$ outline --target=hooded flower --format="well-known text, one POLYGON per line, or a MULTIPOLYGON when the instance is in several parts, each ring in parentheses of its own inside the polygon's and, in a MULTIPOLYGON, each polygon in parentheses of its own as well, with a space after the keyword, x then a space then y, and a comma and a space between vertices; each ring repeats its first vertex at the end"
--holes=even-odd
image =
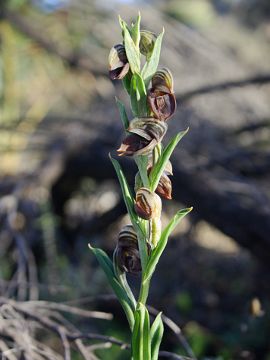
POLYGON ((132 225, 126 225, 120 232, 118 238, 118 243, 114 253, 114 257, 117 264, 119 268, 122 272, 134 273, 135 274, 141 272, 141 264, 139 251, 138 246, 138 242, 137 235, 132 225))
MULTIPOLYGON (((166 165, 165 169, 161 176, 157 187, 155 191, 159 196, 165 199, 170 200, 172 199, 172 185, 169 175, 173 175, 172 169, 172 165, 170 161, 168 161, 166 165)), ((149 167, 148 169, 148 173, 150 173, 152 169, 152 167, 149 167)))
POLYGON ((112 80, 121 79, 128 73, 130 67, 128 61, 124 45, 120 44, 118 44, 113 47, 110 51, 108 61, 109 59, 109 75, 112 80))
POLYGON ((171 72, 166 68, 156 72, 152 79, 152 86, 148 93, 148 102, 152 112, 153 112, 155 118, 164 121, 168 120, 174 113, 176 109, 176 99, 173 90, 173 80, 171 72))
POLYGON ((160 197, 155 193, 150 191, 149 189, 142 187, 136 193, 135 210, 138 215, 142 218, 146 220, 149 220, 155 218, 159 218, 161 214, 162 205, 160 197))
POLYGON ((131 121, 129 128, 127 130, 129 133, 122 143, 120 147, 117 151, 119 156, 123 156, 142 155, 149 154, 157 144, 161 142, 167 130, 167 125, 165 122, 152 118, 136 118, 131 121))

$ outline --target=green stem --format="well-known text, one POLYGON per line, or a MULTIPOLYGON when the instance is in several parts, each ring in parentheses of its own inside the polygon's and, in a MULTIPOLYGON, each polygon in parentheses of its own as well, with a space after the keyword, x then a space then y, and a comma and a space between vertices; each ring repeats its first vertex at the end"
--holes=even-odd
MULTIPOLYGON (((142 228, 140 227, 138 227, 137 236, 138 234, 138 243, 140 255, 141 260, 142 272, 143 274, 146 267, 148 259, 147 246, 147 238, 146 229, 142 230, 142 228)), ((140 225, 143 225, 143 221, 142 224, 140 225)))
POLYGON ((141 155, 139 156, 135 156, 135 161, 138 167, 138 168, 142 182, 144 187, 149 188, 150 186, 150 184, 147 172, 148 158, 149 157, 145 155, 141 155))
POLYGON ((149 292, 150 284, 150 279, 146 280, 144 280, 144 276, 142 276, 142 280, 140 290, 138 301, 138 303, 143 303, 141 304, 146 305, 147 300, 149 292))

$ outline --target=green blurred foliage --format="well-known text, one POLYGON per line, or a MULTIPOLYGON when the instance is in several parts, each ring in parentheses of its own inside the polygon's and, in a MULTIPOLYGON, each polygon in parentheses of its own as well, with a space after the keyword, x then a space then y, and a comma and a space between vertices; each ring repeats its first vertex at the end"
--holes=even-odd
POLYGON ((177 308, 181 314, 188 314, 192 311, 193 305, 192 298, 189 292, 187 291, 183 291, 180 293, 176 294, 175 299, 175 304, 177 308))
POLYGON ((173 0, 168 2, 166 5, 166 13, 177 20, 182 22, 190 26, 199 27, 204 27, 210 25, 215 19, 215 13, 213 8, 210 2, 203 0, 173 0))
POLYGON ((192 349, 196 356, 200 357, 205 355, 206 353, 207 348, 211 343, 214 339, 212 335, 205 329, 195 322, 189 322, 185 327, 185 333, 192 349))

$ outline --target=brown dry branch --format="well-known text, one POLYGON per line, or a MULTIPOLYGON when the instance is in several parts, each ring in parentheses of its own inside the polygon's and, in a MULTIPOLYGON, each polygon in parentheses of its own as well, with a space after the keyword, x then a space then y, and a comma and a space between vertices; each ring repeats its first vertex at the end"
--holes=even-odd
POLYGON ((264 73, 262 74, 258 74, 249 76, 245 78, 228 81, 219 82, 215 84, 204 85, 182 93, 177 94, 177 100, 181 103, 185 102, 193 98, 201 95, 210 94, 215 92, 224 91, 234 88, 256 85, 262 85, 270 83, 270 73, 264 73))
POLYGON ((0 300, 0 336, 8 341, 0 344, 2 350, 7 359, 9 359, 8 354, 15 352, 24 354, 25 358, 36 360, 45 358, 54 359, 62 359, 61 355, 55 352, 44 345, 43 348, 43 355, 39 354, 41 345, 35 338, 35 334, 36 330, 45 328, 53 333, 58 335, 62 343, 65 360, 71 359, 70 353, 73 342, 85 359, 94 359, 91 355, 91 351, 84 346, 82 339, 95 340, 114 343, 122 347, 123 343, 112 337, 105 337, 99 334, 83 333, 77 330, 75 326, 62 316, 62 314, 54 309, 59 309, 73 315, 77 315, 89 318, 97 315, 99 319, 103 319, 107 320, 112 318, 110 314, 98 312, 96 314, 89 311, 85 311, 65 305, 63 309, 59 303, 59 308, 56 303, 51 304, 54 311, 43 305, 49 305, 43 303, 41 307, 38 307, 38 301, 32 302, 25 301, 21 302, 1 297, 0 300))

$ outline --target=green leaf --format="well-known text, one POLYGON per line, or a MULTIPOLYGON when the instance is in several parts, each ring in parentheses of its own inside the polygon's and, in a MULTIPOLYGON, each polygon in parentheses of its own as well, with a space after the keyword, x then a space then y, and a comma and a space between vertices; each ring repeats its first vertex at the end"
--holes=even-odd
POLYGON ((137 93, 138 109, 138 115, 142 117, 147 116, 148 111, 147 100, 147 92, 145 86, 145 84, 140 74, 136 74, 136 89, 137 93))
POLYGON ((144 270, 146 266, 148 256, 147 251, 147 247, 145 239, 146 239, 145 232, 146 234, 145 226, 145 222, 138 217, 134 209, 134 198, 121 167, 117 160, 114 159, 109 155, 118 177, 122 192, 125 204, 131 220, 132 224, 137 232, 138 238, 139 247, 142 269, 144 270))
POLYGON ((134 73, 131 80, 130 95, 131 105, 134 116, 137 116, 142 117, 147 116, 148 109, 147 104, 147 93, 144 82, 140 74, 134 73))
POLYGON ((126 25, 124 24, 123 30, 124 34, 124 44, 126 53, 131 70, 134 73, 139 73, 140 71, 140 54, 138 49, 137 49, 135 44, 131 37, 130 33, 126 25))
POLYGON ((140 36, 140 24, 141 18, 140 11, 138 15, 138 16, 134 25, 132 26, 130 31, 132 39, 133 39, 135 45, 139 50, 140 36))
POLYGON ((122 80, 123 85, 126 90, 128 94, 130 94, 130 90, 131 84, 132 74, 130 70, 122 80))
POLYGON ((150 323, 149 314, 145 306, 141 303, 139 303, 135 312, 135 321, 134 330, 132 336, 132 350, 133 360, 151 360, 151 350, 150 345, 151 347, 150 336, 150 323))
POLYGON ((138 110, 137 89, 137 75, 135 74, 134 73, 131 79, 130 88, 130 98, 131 108, 134 116, 136 117, 138 116, 139 108, 138 110))
POLYGON ((148 156, 146 155, 138 155, 140 156, 135 156, 135 161, 138 167, 141 179, 144 187, 149 188, 150 183, 149 180, 147 172, 148 158, 148 156))
POLYGON ((138 229, 139 221, 138 217, 134 209, 134 198, 121 167, 119 163, 116 159, 113 159, 110 154, 109 156, 115 169, 121 188, 125 204, 133 225, 136 229, 137 227, 138 229))
POLYGON ((150 331, 150 322, 149 315, 148 311, 145 306, 141 305, 143 306, 145 310, 144 309, 145 314, 144 318, 143 331, 142 335, 143 343, 143 358, 141 359, 148 360, 152 360, 151 355, 151 350, 150 331))
POLYGON ((133 305, 127 295, 125 289, 121 285, 116 278, 114 271, 113 263, 108 256, 104 251, 98 248, 93 248, 89 243, 88 245, 90 249, 96 257, 106 276, 119 301, 121 304, 129 322, 131 329, 133 328, 134 324, 133 305))
POLYGON ((126 273, 120 270, 116 260, 116 250, 118 249, 115 249, 113 255, 113 265, 114 273, 118 281, 122 287, 125 291, 129 299, 131 304, 132 304, 132 308, 133 312, 135 311, 137 304, 137 303, 130 287, 127 281, 126 277, 126 273))
POLYGON ((128 26, 126 22, 122 19, 120 15, 119 14, 118 18, 120 26, 123 32, 125 28, 125 26, 128 30, 128 26))
POLYGON ((140 325, 141 321, 140 312, 139 310, 136 310, 134 314, 134 318, 135 320, 133 329, 132 334, 132 342, 131 340, 132 348, 132 360, 141 360, 140 355, 140 325))
POLYGON ((158 185, 161 176, 165 169, 167 163, 171 155, 175 148, 178 143, 188 131, 188 127, 186 130, 179 133, 173 138, 171 140, 162 153, 154 167, 149 175, 150 185, 150 187, 151 191, 155 191, 158 185))
POLYGON ((162 233, 159 241, 156 247, 152 252, 149 258, 145 271, 143 279, 143 283, 149 281, 155 270, 157 264, 167 244, 168 238, 169 237, 171 233, 180 221, 182 219, 192 210, 192 207, 190 208, 183 209, 177 212, 176 214, 165 228, 162 233))
POLYGON ((161 311, 157 316, 153 323, 151 327, 150 333, 151 343, 151 360, 158 360, 159 350, 164 331, 164 328, 161 316, 162 315, 161 311))
POLYGON ((115 98, 116 102, 120 115, 121 120, 126 131, 129 126, 129 121, 125 108, 124 104, 116 97, 115 98))
POLYGON ((159 63, 160 53, 163 35, 164 35, 164 28, 161 34, 157 37, 150 59, 145 64, 143 68, 141 73, 143 78, 144 79, 146 88, 147 88, 153 76, 157 69, 159 63))

